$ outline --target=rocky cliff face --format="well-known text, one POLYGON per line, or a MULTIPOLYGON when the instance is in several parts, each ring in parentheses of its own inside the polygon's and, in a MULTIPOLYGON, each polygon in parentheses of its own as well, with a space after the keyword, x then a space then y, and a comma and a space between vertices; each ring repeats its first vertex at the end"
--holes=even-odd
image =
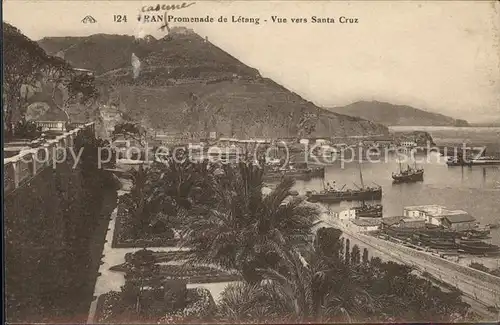
POLYGON ((84 38, 46 38, 38 42, 49 53, 64 53, 64 58, 77 67, 91 69, 99 73, 98 81, 101 94, 101 103, 111 107, 116 107, 134 120, 145 122, 149 128, 171 132, 186 132, 202 136, 208 132, 215 131, 222 135, 241 137, 310 136, 336 136, 381 134, 389 132, 386 127, 363 119, 330 112, 320 108, 272 81, 261 77, 257 70, 247 66, 190 30, 184 30, 157 40, 151 37, 139 40, 127 36, 109 35, 95 35, 84 38), (140 61, 140 65, 135 61, 136 68, 132 68, 132 54, 140 61), (140 66, 138 73, 133 72, 140 66))

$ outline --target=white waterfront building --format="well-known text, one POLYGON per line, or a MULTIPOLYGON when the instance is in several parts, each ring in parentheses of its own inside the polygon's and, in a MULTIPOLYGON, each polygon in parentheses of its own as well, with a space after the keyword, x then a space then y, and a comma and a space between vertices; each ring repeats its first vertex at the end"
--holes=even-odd
POLYGON ((426 223, 438 226, 445 226, 449 227, 449 224, 460 223, 471 223, 475 220, 469 213, 463 210, 452 210, 440 205, 422 205, 418 206, 410 206, 404 207, 404 216, 410 218, 423 219, 426 223))

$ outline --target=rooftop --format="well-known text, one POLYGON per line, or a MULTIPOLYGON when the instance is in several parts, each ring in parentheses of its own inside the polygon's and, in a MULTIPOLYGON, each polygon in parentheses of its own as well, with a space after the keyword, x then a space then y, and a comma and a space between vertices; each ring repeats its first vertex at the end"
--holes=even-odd
POLYGON ((382 222, 377 218, 372 218, 368 219, 356 219, 352 220, 352 223, 358 226, 377 226, 382 222))
POLYGON ((447 216, 459 215, 463 215, 468 214, 466 211, 460 210, 452 210, 440 205, 422 205, 420 206, 408 206, 403 209, 407 210, 416 211, 420 211, 434 217, 438 217, 443 218, 447 216))
POLYGON ((422 219, 408 218, 404 218, 399 221, 401 221, 405 223, 422 223, 426 221, 422 219))
POLYGON ((385 224, 390 226, 398 223, 406 217, 400 216, 392 216, 390 217, 386 217, 382 218, 381 223, 385 224))
POLYGON ((469 213, 466 213, 462 214, 457 214, 444 216, 444 219, 448 220, 450 223, 454 223, 471 222, 475 221, 475 218, 468 214, 469 213))

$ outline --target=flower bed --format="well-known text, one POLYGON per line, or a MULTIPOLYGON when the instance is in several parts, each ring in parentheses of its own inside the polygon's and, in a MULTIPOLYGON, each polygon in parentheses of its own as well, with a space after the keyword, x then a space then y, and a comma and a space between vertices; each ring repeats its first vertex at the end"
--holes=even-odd
POLYGON ((95 312, 94 322, 99 323, 105 323, 112 322, 117 319, 115 318, 117 314, 120 314, 121 304, 121 292, 112 291, 107 293, 100 295, 97 300, 96 313, 95 312))
MULTIPOLYGON (((156 263, 163 263, 173 261, 178 261, 185 260, 186 258, 186 253, 189 253, 189 251, 169 251, 165 252, 159 251, 151 251, 152 255, 153 256, 156 263)), ((129 263, 132 259, 134 253, 126 253, 125 256, 125 261, 129 263)))
POLYGON ((150 308, 149 316, 140 316, 135 313, 135 306, 131 303, 125 304, 122 293, 113 291, 102 295, 98 298, 94 323, 132 323, 136 322, 167 323, 183 323, 210 319, 215 315, 216 309, 215 303, 209 291, 204 288, 194 288, 192 289, 187 289, 186 300, 186 305, 181 309, 169 312, 165 308, 162 312, 162 308, 158 309, 158 307, 163 305, 161 298, 151 302, 151 306, 144 306, 144 308, 150 308))
MULTIPOLYGON (((204 266, 182 265, 159 265, 159 276, 164 280, 183 280, 187 283, 207 283, 224 282, 237 281, 241 280, 241 276, 237 274, 233 274, 210 267, 204 266)), ((125 263, 111 267, 110 270, 120 272, 128 272, 129 266, 125 263)))
POLYGON ((173 276, 171 277, 180 276, 188 277, 199 276, 210 276, 227 275, 231 275, 227 272, 225 272, 212 267, 207 266, 185 265, 160 265, 160 274, 163 276, 173 276))
POLYGON ((154 247, 176 247, 179 240, 176 238, 172 238, 172 232, 167 232, 163 234, 156 234, 144 232, 141 238, 133 238, 130 231, 131 225, 128 224, 129 220, 124 213, 122 208, 118 207, 118 211, 116 219, 112 243, 112 248, 131 248, 154 247))
POLYGON ((169 324, 198 322, 211 319, 216 314, 216 306, 212 296, 208 290, 204 288, 194 288, 192 289, 188 289, 188 300, 190 303, 183 309, 172 313, 168 313, 157 321, 160 324, 169 324))
POLYGON ((177 261, 184 260, 186 257, 186 253, 190 252, 188 251, 179 251, 159 252, 157 251, 152 253, 155 258, 155 261, 158 263, 173 261, 177 261))

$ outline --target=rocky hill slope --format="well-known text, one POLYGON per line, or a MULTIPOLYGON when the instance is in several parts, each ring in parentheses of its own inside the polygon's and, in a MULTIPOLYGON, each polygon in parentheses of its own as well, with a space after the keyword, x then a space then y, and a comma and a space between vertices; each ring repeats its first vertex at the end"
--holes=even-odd
POLYGON ((156 39, 150 36, 143 39, 135 39, 129 36, 111 35, 98 35, 74 38, 44 38, 38 42, 48 53, 59 55, 76 67, 97 71, 102 104, 108 107, 116 107, 132 119, 143 122, 150 128, 175 133, 187 132, 202 136, 208 132, 215 131, 222 135, 242 137, 311 136, 333 136, 382 134, 388 132, 386 127, 366 120, 336 113, 320 108, 272 81, 262 77, 257 70, 247 66, 190 30, 183 28, 175 28, 163 39, 156 39), (133 55, 136 62, 132 65, 133 55))
POLYGON ((346 106, 340 107, 329 108, 331 111, 358 117, 370 120, 374 122, 386 125, 415 126, 468 126, 467 121, 453 118, 440 114, 430 112, 404 105, 396 105, 384 102, 372 101, 359 101, 346 106))
MULTIPOLYGON (((81 84, 80 73, 74 71, 70 64, 61 58, 49 55, 35 42, 26 37, 16 27, 4 22, 3 25, 5 46, 3 50, 4 60, 4 101, 5 124, 15 123, 24 117, 28 120, 65 120, 69 118, 71 122, 96 121, 100 116, 97 104, 93 101, 84 102, 83 97, 88 98, 82 93, 89 89, 83 89, 92 84, 85 85, 81 84)), ((94 81, 88 80, 91 84, 94 81)))

